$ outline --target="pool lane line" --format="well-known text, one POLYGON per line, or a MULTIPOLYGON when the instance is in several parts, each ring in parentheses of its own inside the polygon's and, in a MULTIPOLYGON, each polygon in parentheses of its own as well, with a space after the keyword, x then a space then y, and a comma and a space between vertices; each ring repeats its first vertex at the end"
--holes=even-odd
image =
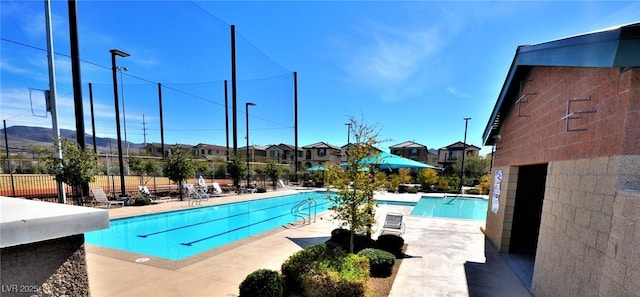
MULTIPOLYGON (((289 215, 289 213, 286 213, 281 215, 263 220, 247 225, 232 229, 226 231, 221 233, 216 234, 199 239, 190 242, 184 243, 180 243, 181 245, 188 246, 192 246, 193 244, 208 240, 219 236, 237 231, 243 229, 256 225, 269 221, 282 217, 289 215)), ((319 205, 322 205, 327 204, 331 202, 326 202, 321 204, 319 205)))
POLYGON ((236 214, 228 216, 200 222, 181 226, 163 230, 141 235, 136 236, 142 238, 147 238, 147 237, 164 233, 178 230, 195 226, 210 223, 224 219, 235 217, 248 214, 259 211, 267 210, 288 205, 291 205, 299 203, 304 200, 299 200, 299 201, 277 205, 269 207, 236 214))

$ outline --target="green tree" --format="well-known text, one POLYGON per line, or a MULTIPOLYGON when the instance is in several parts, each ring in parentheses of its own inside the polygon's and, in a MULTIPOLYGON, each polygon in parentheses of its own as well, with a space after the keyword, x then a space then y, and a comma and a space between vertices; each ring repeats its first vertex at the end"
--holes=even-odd
POLYGON ((233 181, 236 189, 237 190, 239 186, 241 177, 246 176, 248 169, 246 165, 246 161, 242 154, 237 154, 231 153, 229 162, 227 166, 227 170, 233 181))
MULTIPOLYGON (((480 180, 481 176, 485 174, 489 171, 490 165, 490 158, 479 156, 465 156, 464 171, 463 177, 469 178, 464 180, 464 185, 470 185, 475 180, 480 180)), ((452 165, 453 170, 457 176, 458 174, 459 176, 462 165, 462 161, 460 158, 457 162, 452 165)))
POLYGON ((437 183, 438 177, 438 172, 435 170, 431 168, 426 168, 419 171, 417 178, 423 189, 431 189, 431 186, 437 183))
POLYGON ((60 146, 63 156, 61 160, 53 151, 53 148, 47 150, 49 151, 41 155, 41 159, 46 165, 50 174, 54 176, 55 180, 61 182, 68 184, 72 187, 72 194, 74 202, 78 205, 83 205, 83 192, 82 188, 83 184, 91 182, 95 180, 95 174, 97 167, 95 160, 95 156, 92 150, 88 149, 82 150, 78 144, 68 139, 67 139, 54 140, 54 147, 60 146))
POLYGON ((280 178, 282 170, 281 169, 280 165, 273 159, 268 159, 266 162, 265 171, 265 175, 269 178, 272 183, 272 187, 275 189, 277 184, 277 180, 280 178))
POLYGON ((162 168, 157 159, 149 158, 142 154, 139 155, 130 155, 128 162, 130 168, 134 174, 139 175, 140 185, 145 185, 152 177, 162 175, 162 168))
POLYGON ((350 252, 353 252, 353 239, 356 231, 365 231, 370 235, 370 228, 374 221, 373 210, 375 206, 373 198, 373 191, 381 186, 378 179, 374 179, 376 168, 365 161, 371 159, 374 155, 372 148, 379 144, 377 127, 366 125, 363 121, 359 122, 350 117, 349 126, 355 142, 347 151, 348 160, 346 169, 336 166, 329 166, 326 179, 337 189, 337 194, 329 197, 334 205, 329 209, 333 210, 333 218, 340 222, 341 226, 350 230, 350 252))
POLYGON ((165 167, 165 173, 168 178, 173 181, 178 183, 179 186, 180 200, 183 200, 182 190, 183 186, 183 181, 193 175, 195 167, 194 161, 192 160, 190 155, 188 151, 178 147, 178 148, 173 149, 171 154, 168 158, 165 167))

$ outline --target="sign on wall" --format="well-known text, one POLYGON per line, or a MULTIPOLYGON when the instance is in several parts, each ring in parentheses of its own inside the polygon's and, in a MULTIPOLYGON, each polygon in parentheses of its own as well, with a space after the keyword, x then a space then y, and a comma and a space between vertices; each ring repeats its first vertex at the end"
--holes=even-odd
POLYGON ((499 209, 499 199, 501 192, 501 183, 503 175, 502 169, 498 169, 495 174, 494 179, 494 185, 493 194, 491 202, 491 208, 492 212, 497 214, 497 213, 499 209))

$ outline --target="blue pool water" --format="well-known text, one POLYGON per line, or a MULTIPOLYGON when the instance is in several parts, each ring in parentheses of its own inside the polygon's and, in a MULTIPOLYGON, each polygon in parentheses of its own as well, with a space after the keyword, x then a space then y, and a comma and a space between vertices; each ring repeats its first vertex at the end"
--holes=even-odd
POLYGON ((440 217, 477 220, 486 220, 486 214, 489 200, 480 198, 460 196, 448 196, 446 197, 423 197, 417 202, 394 201, 386 200, 376 200, 376 204, 381 204, 405 206, 414 206, 411 215, 415 216, 440 217))
POLYGON ((465 219, 478 220, 486 220, 486 214, 489 200, 480 198, 459 196, 457 197, 447 196, 449 197, 422 197, 412 211, 411 215, 435 217, 441 217, 465 219))
MULTIPOLYGON (((289 195, 250 201, 231 203, 135 217, 111 220, 109 229, 85 233, 86 242, 95 245, 174 260, 180 260, 229 243, 299 220, 291 214, 291 209, 301 201, 311 198, 316 200, 318 213, 327 210, 331 203, 326 199, 330 192, 307 192, 289 195)), ((307 207, 300 208, 306 213, 307 207)))

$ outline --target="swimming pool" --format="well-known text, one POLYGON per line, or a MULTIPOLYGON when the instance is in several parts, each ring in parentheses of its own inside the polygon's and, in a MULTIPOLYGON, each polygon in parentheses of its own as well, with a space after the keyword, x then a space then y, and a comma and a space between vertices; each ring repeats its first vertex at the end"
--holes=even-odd
MULTIPOLYGON (((235 241, 299 220, 291 214, 291 209, 302 201, 309 199, 316 199, 318 213, 327 210, 330 205, 327 197, 331 192, 306 192, 295 194, 249 201, 230 203, 135 217, 111 220, 109 229, 85 233, 85 241, 90 244, 131 252, 139 253, 172 260, 180 260, 235 241)), ((301 210, 307 212, 309 206, 303 206, 301 210)))
POLYGON ((459 196, 429 197, 422 196, 418 202, 393 201, 387 200, 376 200, 376 203, 381 204, 408 206, 414 206, 410 214, 417 216, 456 218, 461 219, 482 220, 486 220, 486 214, 489 200, 475 197, 459 196))

